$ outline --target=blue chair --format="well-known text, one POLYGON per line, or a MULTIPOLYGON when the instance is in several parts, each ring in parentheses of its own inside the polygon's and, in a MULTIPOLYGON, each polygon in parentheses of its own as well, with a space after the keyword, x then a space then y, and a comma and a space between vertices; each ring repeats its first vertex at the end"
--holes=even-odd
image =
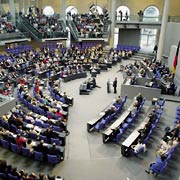
POLYGON ((30 151, 30 149, 23 147, 22 148, 22 154, 27 157, 31 157, 32 155, 30 151))
POLYGON ((18 128, 14 125, 12 123, 11 128, 12 132, 16 134, 18 134, 19 133, 18 128))
POLYGON ((43 122, 39 120, 35 120, 34 125, 40 127, 42 127, 43 122))
POLYGON ((47 111, 46 113, 47 117, 52 118, 53 117, 52 112, 47 111))
POLYGON ((56 138, 51 138, 51 144, 56 143, 56 145, 60 146, 61 144, 61 143, 60 139, 56 138))
POLYGON ((29 138, 30 138, 34 140, 36 140, 37 136, 37 135, 33 133, 30 133, 28 134, 29 138))
POLYGON ((42 135, 39 135, 39 137, 42 141, 43 139, 45 143, 49 142, 47 141, 47 137, 42 135))
POLYGON ((161 106, 160 107, 164 106, 165 102, 165 98, 164 98, 161 100, 157 101, 157 105, 161 106))
POLYGON ((13 176, 12 174, 8 173, 8 179, 11 180, 19 180, 19 177, 17 176, 13 176))
POLYGON ((39 114, 39 107, 35 106, 33 106, 33 112, 37 114, 39 114))
POLYGON ((130 125, 127 123, 124 123, 123 122, 122 127, 125 131, 128 127, 130 125))
POLYGON ((118 142, 121 138, 124 132, 124 130, 120 128, 119 131, 120 131, 116 136, 114 139, 115 142, 118 142))
POLYGON ((8 149, 9 149, 9 142, 5 140, 2 139, 1 142, 3 148, 8 149))
POLYGON ((5 180, 7 179, 7 175, 3 173, 0 173, 0 179, 5 180))
POLYGON ((103 129, 104 125, 102 122, 98 122, 95 126, 94 128, 98 131, 102 129, 103 129))
POLYGON ((60 130, 60 127, 56 126, 53 126, 53 130, 59 132, 60 132, 61 128, 60 130))
POLYGON ((11 146, 11 150, 16 153, 19 154, 21 152, 21 148, 17 145, 12 143, 10 144, 11 146))
POLYGON ((50 126, 51 125, 47 123, 43 123, 42 126, 44 128, 49 128, 50 126))
POLYGON ((44 109, 39 108, 39 112, 41 116, 42 115, 45 116, 45 112, 44 109))
POLYGON ((41 152, 34 151, 34 156, 35 160, 42 161, 44 161, 43 153, 41 152))
POLYGON ((162 168, 158 169, 153 167, 153 166, 154 165, 150 166, 150 170, 154 173, 155 173, 156 177, 160 174, 162 174, 165 169, 166 168, 168 163, 166 162, 165 162, 162 168))
POLYGON ((54 165, 60 162, 60 161, 57 156, 58 155, 53 155, 47 154, 47 158, 48 162, 49 163, 54 165))

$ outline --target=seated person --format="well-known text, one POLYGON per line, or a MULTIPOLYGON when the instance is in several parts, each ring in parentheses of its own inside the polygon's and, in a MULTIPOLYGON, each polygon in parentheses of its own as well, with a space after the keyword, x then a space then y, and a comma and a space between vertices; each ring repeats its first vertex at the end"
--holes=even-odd
POLYGON ((105 111, 105 113, 104 117, 106 117, 112 114, 116 111, 116 108, 113 104, 109 109, 105 111))
POLYGON ((171 140, 169 140, 168 143, 164 141, 161 141, 160 147, 157 152, 157 153, 159 156, 166 155, 171 148, 173 144, 173 141, 171 140))
POLYGON ((146 152, 146 146, 144 143, 143 145, 141 141, 139 138, 137 144, 133 145, 131 145, 131 147, 135 153, 138 153, 141 148, 143 148, 143 151, 146 152))
POLYGON ((136 96, 136 100, 137 100, 139 105, 142 103, 143 99, 143 97, 141 93, 140 93, 136 96))
POLYGON ((156 121, 157 117, 156 110, 154 108, 151 113, 150 112, 148 116, 149 118, 149 122, 154 123, 156 121))
POLYGON ((53 145, 48 149, 48 154, 52 155, 56 155, 59 160, 63 160, 63 157, 59 148, 56 147, 56 143, 51 144, 53 145))
POLYGON ((149 132, 152 126, 150 122, 149 122, 145 124, 144 128, 138 130, 138 131, 140 134, 140 139, 143 140, 145 139, 149 132))
POLYGON ((114 106, 115 105, 120 104, 122 103, 122 99, 119 95, 115 100, 114 106))
MULTIPOLYGON (((150 163, 148 170, 145 170, 146 173, 150 174, 151 170, 150 172, 150 168, 157 169, 155 170, 160 170, 165 164, 166 156, 160 156, 160 161, 158 161, 150 163)), ((152 173, 154 173, 153 171, 152 173)))
POLYGON ((44 140, 40 140, 39 144, 35 146, 34 147, 34 151, 41 152, 42 152, 44 157, 46 157, 47 151, 48 153, 48 148, 47 147, 44 143, 44 140))

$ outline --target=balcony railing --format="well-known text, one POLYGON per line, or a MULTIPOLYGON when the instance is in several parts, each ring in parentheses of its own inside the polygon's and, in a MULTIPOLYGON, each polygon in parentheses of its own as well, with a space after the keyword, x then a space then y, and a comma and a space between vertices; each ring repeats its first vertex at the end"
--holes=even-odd
MULTIPOLYGON (((157 22, 161 22, 162 18, 162 16, 153 17, 143 16, 133 15, 129 15, 131 16, 122 16, 122 17, 120 16, 116 16, 115 18, 116 22, 121 22, 130 21, 134 22, 132 21, 137 22, 151 22, 149 23, 157 22)), ((169 16, 168 18, 168 22, 180 22, 180 16, 169 16)))

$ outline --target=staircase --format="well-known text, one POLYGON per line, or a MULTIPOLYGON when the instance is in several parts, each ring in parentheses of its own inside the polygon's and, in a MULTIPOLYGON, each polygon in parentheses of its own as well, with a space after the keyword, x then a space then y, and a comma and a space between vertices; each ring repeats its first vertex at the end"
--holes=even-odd
POLYGON ((130 60, 139 61, 144 60, 144 58, 149 59, 153 59, 155 55, 151 53, 147 53, 139 52, 137 53, 130 58, 129 57, 130 60))
POLYGON ((67 24, 73 37, 75 41, 78 41, 78 31, 76 26, 73 21, 69 20, 67 20, 67 24))
POLYGON ((25 31, 29 33, 32 39, 35 39, 37 41, 42 42, 42 36, 40 32, 39 32, 35 29, 29 24, 28 20, 26 20, 26 18, 19 16, 19 21, 17 21, 17 26, 21 31, 25 31))

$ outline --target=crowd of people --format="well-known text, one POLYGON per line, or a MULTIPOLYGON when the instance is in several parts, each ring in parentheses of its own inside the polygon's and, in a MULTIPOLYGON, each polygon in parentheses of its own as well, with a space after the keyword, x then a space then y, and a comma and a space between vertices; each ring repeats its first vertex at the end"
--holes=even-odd
POLYGON ((26 180, 61 180, 65 179, 59 176, 55 176, 47 174, 45 174, 41 172, 39 174, 33 173, 35 172, 29 173, 25 170, 23 169, 19 170, 15 167, 11 166, 13 165, 8 165, 7 161, 1 159, 0 162, 0 174, 1 174, 0 178, 4 180, 9 178, 7 177, 10 176, 10 175, 14 177, 17 177, 17 179, 26 180))
POLYGON ((3 14, 0 16, 0 34, 4 34, 9 33, 18 32, 19 30, 14 26, 10 20, 11 16, 12 15, 8 12, 9 13, 3 14))
POLYGON ((71 18, 74 24, 75 24, 79 34, 79 37, 88 38, 102 38, 104 34, 104 32, 109 33, 108 31, 108 27, 110 23, 109 17, 109 13, 108 13, 107 9, 104 9, 103 13, 101 14, 100 15, 95 6, 93 6, 88 13, 82 14, 75 14, 71 15, 71 18))
POLYGON ((34 11, 33 11, 31 7, 29 8, 29 12, 28 14, 24 14, 20 13, 20 15, 28 21, 30 25, 40 33, 42 38, 50 38, 63 37, 67 37, 67 32, 65 26, 64 28, 62 23, 56 15, 48 16, 44 15, 37 7, 36 9, 38 10, 34 11))

